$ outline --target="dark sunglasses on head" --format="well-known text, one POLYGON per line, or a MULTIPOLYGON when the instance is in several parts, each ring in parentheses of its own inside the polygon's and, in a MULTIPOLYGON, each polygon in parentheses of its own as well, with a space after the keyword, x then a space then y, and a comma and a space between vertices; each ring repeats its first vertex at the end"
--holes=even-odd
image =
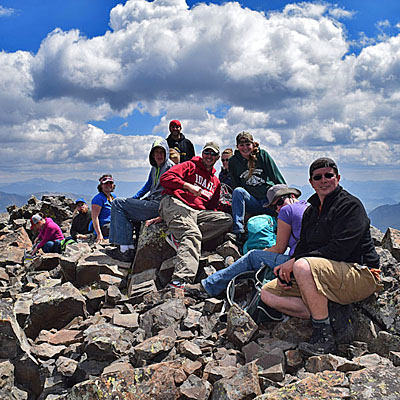
POLYGON ((215 152, 211 150, 204 150, 202 153, 206 155, 211 155, 215 157, 218 156, 218 153, 215 152))
POLYGON ((222 162, 228 162, 229 160, 229 158, 225 159, 221 159, 222 162))
POLYGON ((278 199, 276 203, 271 205, 274 210, 276 210, 278 206, 282 206, 283 205, 286 198, 288 198, 287 194, 286 196, 284 196, 278 199))
POLYGON ((333 173, 326 173, 324 174, 318 174, 313 176, 312 179, 316 181, 317 181, 321 180, 323 176, 327 179, 330 179, 334 177, 336 175, 333 173))

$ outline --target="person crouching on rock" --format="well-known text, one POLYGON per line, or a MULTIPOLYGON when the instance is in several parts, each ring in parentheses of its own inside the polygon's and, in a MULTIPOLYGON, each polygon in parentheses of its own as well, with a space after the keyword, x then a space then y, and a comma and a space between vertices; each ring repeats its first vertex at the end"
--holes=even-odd
POLYGON ((45 218, 38 214, 34 214, 31 218, 32 229, 37 230, 39 233, 34 242, 33 248, 31 252, 32 256, 40 249, 42 249, 44 253, 61 253, 61 241, 64 237, 60 228, 51 218, 45 218))
POLYGON ((118 198, 113 202, 111 210, 110 243, 118 244, 120 247, 111 250, 107 249, 106 254, 115 259, 125 262, 131 262, 134 256, 133 225, 158 216, 158 211, 161 198, 161 193, 163 189, 160 184, 160 176, 175 164, 168 158, 169 154, 169 150, 168 145, 165 139, 158 139, 153 142, 149 155, 149 161, 152 167, 150 171, 148 179, 144 186, 131 198, 118 198), (147 198, 142 197, 148 193, 147 198))
POLYGON ((380 283, 379 256, 376 251, 370 233, 370 221, 360 200, 346 191, 339 185, 340 177, 335 161, 325 156, 314 161, 309 167, 309 181, 315 192, 308 201, 312 205, 304 212, 300 237, 292 258, 273 269, 277 278, 264 285, 260 296, 264 303, 288 315, 304 319, 311 319, 313 332, 309 343, 299 343, 299 350, 308 355, 316 355, 336 352, 336 344, 351 338, 351 315, 348 304, 363 300, 382 287, 380 283))

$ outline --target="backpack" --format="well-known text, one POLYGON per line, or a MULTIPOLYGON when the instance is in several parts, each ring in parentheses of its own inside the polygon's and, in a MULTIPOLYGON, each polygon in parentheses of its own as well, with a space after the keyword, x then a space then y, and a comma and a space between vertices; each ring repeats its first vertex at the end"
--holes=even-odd
POLYGON ((271 247, 276 244, 276 239, 277 221, 275 217, 268 215, 262 214, 249 218, 247 224, 248 238, 243 246, 243 254, 245 254, 249 251, 253 249, 262 249, 271 247))
POLYGON ((270 309, 267 308, 261 300, 261 289, 264 284, 276 278, 276 277, 271 268, 267 265, 264 265, 256 271, 247 271, 239 274, 230 281, 226 290, 226 296, 229 306, 235 304, 250 315, 253 320, 258 324, 260 323, 273 321, 277 322, 283 320, 283 315, 275 310, 272 314, 270 309))
POLYGON ((230 186, 226 184, 221 182, 221 186, 219 204, 218 210, 226 212, 231 214, 232 202, 232 194, 233 190, 230 186))
POLYGON ((61 240, 60 245, 61 252, 64 252, 66 248, 67 245, 71 244, 76 243, 76 241, 72 239, 68 238, 66 239, 61 240))

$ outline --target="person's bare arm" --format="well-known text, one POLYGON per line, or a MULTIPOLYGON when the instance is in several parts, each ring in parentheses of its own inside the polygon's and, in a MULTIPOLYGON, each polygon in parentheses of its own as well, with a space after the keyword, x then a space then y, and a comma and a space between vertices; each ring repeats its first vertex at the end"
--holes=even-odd
POLYGON ((102 241, 104 239, 100 228, 99 217, 102 207, 98 205, 94 204, 93 203, 91 208, 92 212, 92 219, 93 227, 97 235, 96 242, 98 243, 102 241))

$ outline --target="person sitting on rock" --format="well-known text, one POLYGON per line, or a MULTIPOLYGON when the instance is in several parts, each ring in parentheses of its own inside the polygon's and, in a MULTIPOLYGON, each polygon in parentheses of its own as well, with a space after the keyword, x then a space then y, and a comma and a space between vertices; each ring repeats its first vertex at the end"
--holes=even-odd
POLYGON ((334 353, 336 349, 334 333, 342 335, 339 330, 349 328, 349 314, 346 310, 349 304, 363 300, 381 288, 379 281, 379 257, 375 249, 370 232, 370 222, 361 201, 339 186, 340 177, 335 160, 325 157, 314 160, 309 169, 309 181, 315 192, 308 201, 312 204, 304 213, 299 241, 293 255, 289 260, 274 268, 274 273, 279 278, 266 283, 261 292, 261 299, 267 305, 288 315, 305 319, 311 319, 313 332, 309 343, 301 343, 298 348, 307 355, 334 353), (332 302, 343 307, 329 307, 332 302))
POLYGON ((75 202, 76 207, 74 213, 75 214, 73 218, 70 230, 70 234, 72 239, 76 241, 77 239, 82 240, 88 239, 91 235, 89 228, 90 223, 92 218, 91 211, 90 211, 87 203, 84 198, 78 198, 75 202))
POLYGON ((170 149, 175 149, 179 152, 180 158, 181 163, 190 159, 195 156, 195 150, 193 145, 191 141, 187 138, 185 136, 182 132, 182 123, 178 120, 172 120, 169 124, 169 129, 170 133, 166 140, 170 149))
POLYGON ((99 179, 99 184, 97 187, 99 193, 93 197, 91 204, 92 212, 92 221, 89 227, 90 230, 94 229, 97 243, 100 243, 109 236, 110 223, 111 219, 111 204, 116 196, 112 193, 115 188, 114 180, 111 174, 104 174, 99 179))
POLYGON ((34 214, 30 219, 32 228, 40 233, 38 235, 34 241, 34 245, 30 254, 34 255, 40 248, 45 253, 61 253, 61 241, 65 238, 59 226, 49 217, 45 218, 39 214, 34 214))
POLYGON ((303 213, 309 205, 306 200, 297 200, 302 195, 299 189, 289 187, 283 183, 270 187, 267 193, 267 203, 264 205, 269 207, 278 213, 278 221, 276 243, 274 246, 260 250, 252 250, 228 267, 220 270, 201 281, 201 285, 200 290, 205 290, 209 296, 217 296, 226 288, 231 279, 241 273, 252 270, 256 271, 264 265, 268 265, 272 269, 276 266, 281 264, 289 259, 293 254, 300 236, 301 224, 303 213), (289 246, 290 250, 289 255, 284 254, 289 246))
POLYGON ((227 148, 222 152, 221 157, 221 162, 222 164, 221 169, 219 174, 219 178, 220 182, 229 186, 230 187, 232 187, 232 179, 229 172, 229 162, 230 156, 231 158, 233 154, 233 150, 231 148, 227 148))
POLYGON ((207 142, 203 148, 201 157, 195 156, 190 160, 174 166, 161 176, 160 181, 164 188, 163 195, 160 205, 160 215, 167 225, 169 231, 168 242, 177 252, 171 286, 184 288, 185 284, 194 282, 198 269, 202 240, 207 241, 219 236, 230 229, 232 222, 232 217, 228 214, 221 211, 216 211, 219 205, 220 181, 215 175, 214 165, 219 157, 219 145, 213 142, 207 142))
POLYGON ((232 197, 233 233, 228 234, 227 238, 239 245, 243 244, 245 240, 245 213, 256 215, 270 213, 263 206, 267 191, 273 185, 282 183, 285 184, 285 181, 275 162, 266 150, 259 148, 259 144, 255 142, 251 134, 243 131, 238 134, 236 138, 237 149, 232 157, 229 158, 229 172, 232 179, 232 184, 233 192, 232 197))
POLYGON ((106 250, 106 254, 114 258, 124 262, 131 262, 134 256, 133 225, 157 216, 161 198, 162 188, 160 184, 160 177, 174 165, 172 161, 168 158, 169 150, 167 143, 165 139, 158 139, 153 142, 149 155, 149 161, 152 167, 147 181, 141 189, 131 198, 118 198, 113 202, 111 210, 110 243, 119 244, 119 248, 106 250), (148 194, 145 198, 142 197, 148 194))

